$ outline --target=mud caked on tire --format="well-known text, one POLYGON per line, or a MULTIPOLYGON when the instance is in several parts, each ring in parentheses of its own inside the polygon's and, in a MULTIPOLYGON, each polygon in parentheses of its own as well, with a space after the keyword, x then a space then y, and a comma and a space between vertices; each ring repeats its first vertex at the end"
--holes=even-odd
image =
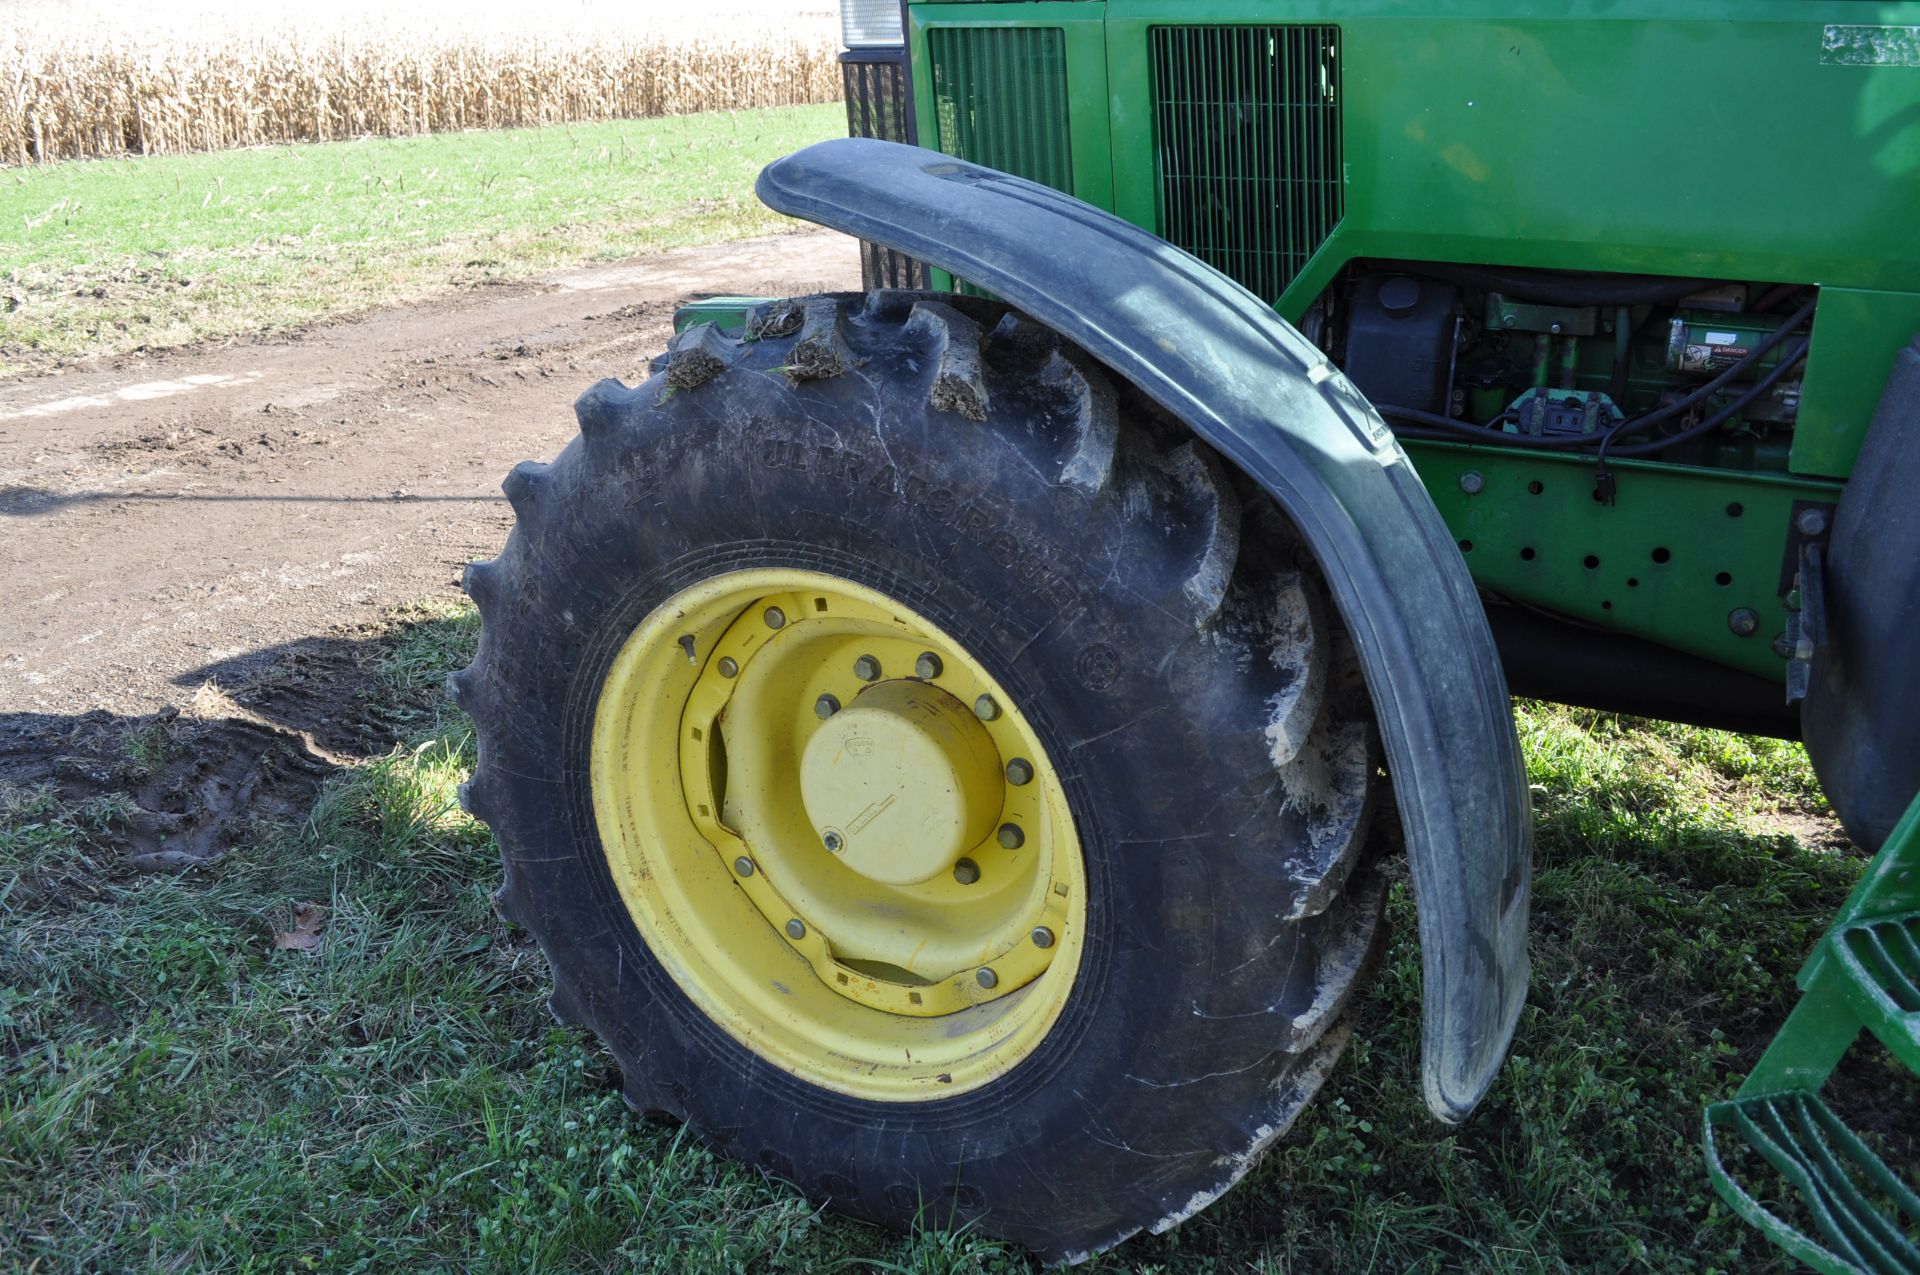
MULTIPOLYGON (((479 762, 462 798, 495 831, 505 865, 501 912, 531 930, 551 961, 556 1015, 594 1030, 618 1058, 631 1105, 672 1114, 721 1151, 785 1179, 839 1211, 888 1225, 971 1225, 1055 1259, 1080 1257, 1189 1216, 1229 1187, 1292 1121, 1324 1079, 1346 1038, 1340 1015, 1376 936, 1382 889, 1367 860, 1379 774, 1371 717, 1346 637, 1290 527, 1264 497, 1245 493, 1214 456, 1049 331, 993 303, 946 295, 878 293, 786 303, 757 312, 744 340, 694 328, 643 386, 601 382, 578 402, 581 433, 551 465, 521 464, 504 483, 518 522, 500 558, 470 567, 466 583, 484 622, 477 659, 453 683, 479 734, 479 762), (1049 971, 1058 1005, 1018 1056, 996 1064, 990 1023, 970 1083, 953 1093, 934 1074, 917 1090, 877 1096, 835 1044, 807 1067, 712 1006, 684 955, 649 942, 596 805, 596 732, 610 675, 637 632, 701 583, 759 569, 807 573, 892 602, 965 653, 1017 713, 1069 815, 1079 899, 1071 969, 1049 971)), ((766 974, 783 993, 820 980, 798 944, 766 974)), ((779 945, 779 917, 754 915, 730 943, 779 945)), ((677 658, 700 676, 713 642, 688 634, 677 658)), ((677 787, 644 775, 637 800, 674 803, 677 787)))

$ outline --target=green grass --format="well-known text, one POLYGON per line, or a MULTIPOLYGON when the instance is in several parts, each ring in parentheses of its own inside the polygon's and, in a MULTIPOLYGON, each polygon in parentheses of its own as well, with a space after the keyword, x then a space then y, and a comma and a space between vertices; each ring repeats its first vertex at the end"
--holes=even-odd
MULTIPOLYGON (((50 1269, 724 1271, 794 1270, 1023 1271, 1024 1257, 973 1235, 889 1235, 818 1213, 787 1188, 705 1153, 674 1127, 628 1114, 607 1058, 588 1037, 552 1026, 539 954, 489 908, 497 867, 486 830, 457 811, 453 788, 473 761, 469 726, 431 692, 474 641, 470 611, 415 613, 388 638, 381 698, 416 706, 415 735, 389 756, 335 779, 298 827, 260 827, 208 875, 131 878, 111 872, 114 805, 70 809, 48 792, 11 793, 0 828, 0 1235, 0 1262, 50 1269), (271 948, 298 900, 330 909, 318 956, 271 948)), ((1417 1095, 1418 948, 1404 882, 1389 905, 1395 934, 1340 1070, 1290 1138, 1223 1201, 1166 1237, 1139 1239, 1087 1269, 1265 1271, 1788 1269, 1713 1199, 1696 1152, 1701 1105, 1729 1093, 1792 1001, 1792 973, 1860 870, 1857 854, 1805 847, 1780 828, 1818 825, 1818 792, 1802 750, 1783 744, 1532 705, 1520 712, 1539 822, 1533 990, 1511 1057, 1482 1111, 1458 1130, 1434 1125, 1417 1095)))
POLYGON ((844 108, 831 104, 656 119, 72 163, 0 171, 0 236, 8 245, 0 271, 0 376, 45 367, 64 357, 117 353, 279 328, 462 286, 522 278, 548 269, 773 231, 795 224, 761 207, 751 189, 760 166, 803 146, 844 132, 844 108))

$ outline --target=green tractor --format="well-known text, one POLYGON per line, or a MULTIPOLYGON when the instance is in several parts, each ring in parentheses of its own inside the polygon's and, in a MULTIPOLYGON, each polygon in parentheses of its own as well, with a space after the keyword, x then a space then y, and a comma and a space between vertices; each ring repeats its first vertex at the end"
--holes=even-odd
POLYGON ((1849 836, 1878 858, 1803 970, 1801 1002, 1738 1097, 1706 1113, 1706 1159, 1722 1195, 1796 1255, 1827 1270, 1920 1270, 1920 1200, 1821 1102, 1821 1083, 1862 1028, 1920 1066, 1920 5, 1836 0, 1678 0, 1448 6, 1392 0, 1070 0, 925 4, 845 0, 850 131, 768 167, 759 197, 864 242, 865 294, 698 302, 644 385, 601 382, 577 402, 580 435, 550 464, 521 464, 504 483, 518 521, 503 553, 465 577, 484 621, 478 658, 453 684, 477 726, 480 762, 462 797, 503 848, 502 913, 535 934, 553 966, 555 1014, 595 1030, 623 1066, 627 1098, 847 1214, 894 1226, 937 1217, 1070 1261, 1182 1221, 1226 1191, 1314 1097, 1348 1038, 1343 1014, 1379 946, 1383 854, 1406 854, 1423 950, 1422 1090, 1438 1120, 1465 1120, 1500 1066, 1526 991, 1531 814, 1508 693, 1803 739, 1849 836), (1735 1165, 1762 1166, 1802 1196, 1791 1215, 1735 1165))

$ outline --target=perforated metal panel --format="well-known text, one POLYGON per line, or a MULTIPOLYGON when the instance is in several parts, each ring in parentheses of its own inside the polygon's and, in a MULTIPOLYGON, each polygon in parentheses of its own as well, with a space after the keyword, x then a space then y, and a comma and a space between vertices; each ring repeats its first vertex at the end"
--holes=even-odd
POLYGON ((1156 28, 1151 34, 1160 233, 1270 302, 1277 300, 1343 215, 1339 29, 1325 24, 1251 27, 1188 26, 1156 28))
POLYGON ((1056 28, 1003 28, 935 27, 928 32, 938 148, 946 153, 1072 193, 1072 174, 1064 33, 1056 28))

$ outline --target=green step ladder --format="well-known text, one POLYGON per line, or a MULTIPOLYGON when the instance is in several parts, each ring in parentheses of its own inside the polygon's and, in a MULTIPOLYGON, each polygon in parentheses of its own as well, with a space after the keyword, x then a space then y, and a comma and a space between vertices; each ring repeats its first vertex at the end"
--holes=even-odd
POLYGON ((1825 1082, 1864 1026, 1908 1067, 1920 1072, 1920 800, 1917 795, 1797 977, 1802 998, 1736 1096, 1706 1110, 1704 1143, 1709 1172, 1717 1190, 1742 1217, 1807 1266, 1836 1275, 1915 1275, 1920 1272, 1920 1195, 1836 1116, 1819 1096, 1825 1082), (1723 1162, 1721 1148, 1742 1142, 1792 1185, 1813 1226, 1798 1226, 1764 1205, 1723 1162))

